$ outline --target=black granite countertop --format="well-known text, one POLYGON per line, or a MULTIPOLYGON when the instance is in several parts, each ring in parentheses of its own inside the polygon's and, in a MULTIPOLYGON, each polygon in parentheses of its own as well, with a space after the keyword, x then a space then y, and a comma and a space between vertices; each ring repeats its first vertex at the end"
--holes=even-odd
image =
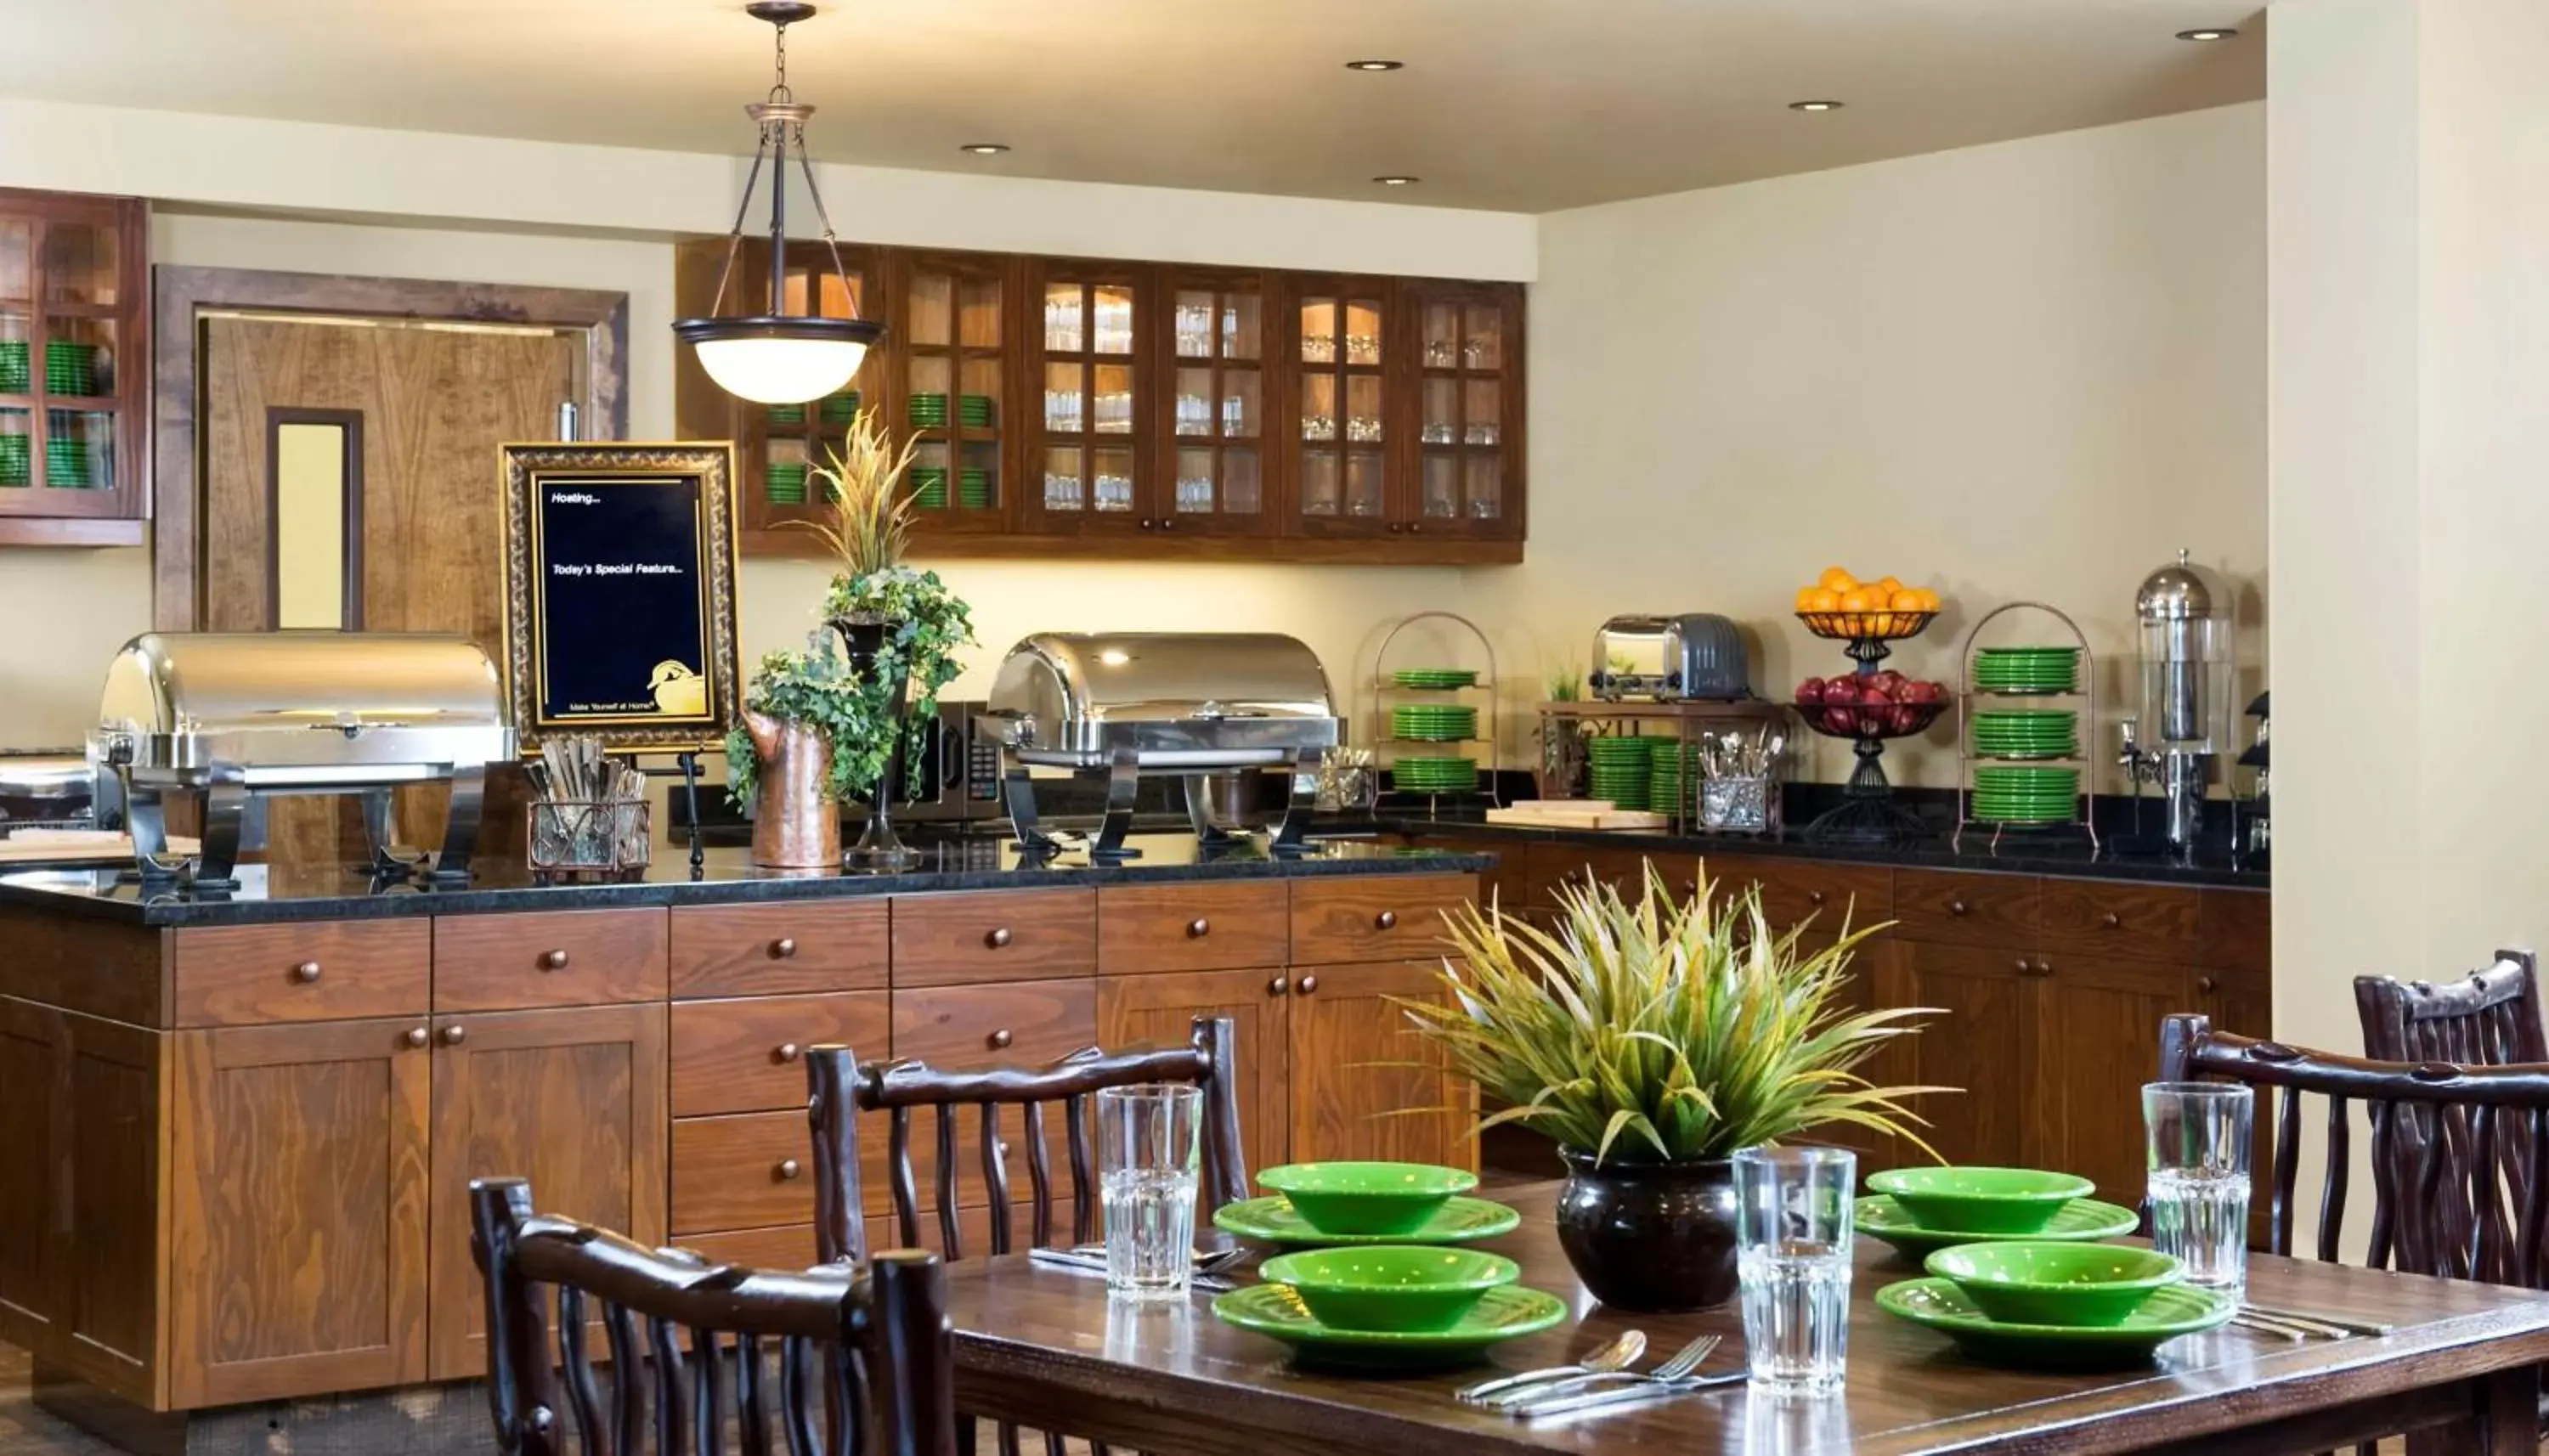
POLYGON ((1677 854, 1787 857, 1833 862, 2266 890, 2271 883, 2266 869, 2232 863, 2225 842, 2188 858, 2121 854, 2111 848, 2094 850, 2084 837, 2042 838, 2012 834, 1995 847, 1989 830, 1968 830, 1960 848, 1942 833, 1892 846, 1851 846, 1809 843, 1803 831, 1793 828, 1774 835, 1547 829, 1488 824, 1479 810, 1434 816, 1381 814, 1373 826, 1383 832, 1416 836, 1453 834, 1467 842, 1506 840, 1581 844, 1619 850, 1649 849, 1677 854))
POLYGON ((411 879, 376 883, 358 866, 240 866, 238 889, 223 895, 142 884, 118 869, 41 870, 0 874, 0 903, 153 927, 245 924, 418 915, 800 900, 885 894, 1099 884, 1437 872, 1477 872, 1493 863, 1484 855, 1387 847, 1357 839, 1314 839, 1300 857, 1271 858, 1262 839, 1240 841, 1216 852, 1183 834, 1135 834, 1126 843, 1141 855, 1121 864, 1093 865, 1081 849, 1030 865, 1007 836, 912 836, 922 861, 899 873, 756 869, 744 849, 712 848, 697 876, 680 848, 658 847, 658 858, 642 880, 602 884, 541 884, 521 863, 480 860, 468 885, 432 886, 411 879))

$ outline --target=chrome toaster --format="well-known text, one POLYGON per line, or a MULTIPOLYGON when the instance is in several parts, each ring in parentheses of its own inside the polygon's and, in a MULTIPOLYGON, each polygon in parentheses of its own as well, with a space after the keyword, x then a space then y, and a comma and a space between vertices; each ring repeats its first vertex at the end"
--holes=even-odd
POLYGON ((1613 616, 1597 630, 1592 650, 1589 683, 1595 697, 1605 700, 1739 700, 1750 697, 1747 652, 1734 621, 1720 614, 1693 614, 1613 616))

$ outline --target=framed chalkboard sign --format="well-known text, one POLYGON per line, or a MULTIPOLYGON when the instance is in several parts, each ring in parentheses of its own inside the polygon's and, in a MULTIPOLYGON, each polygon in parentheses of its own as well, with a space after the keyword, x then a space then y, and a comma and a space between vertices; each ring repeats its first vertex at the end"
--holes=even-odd
POLYGON ((526 751, 550 734, 594 734, 618 751, 680 752, 720 745, 740 702, 735 614, 736 544, 731 444, 509 443, 502 447, 507 692, 516 733, 526 751))

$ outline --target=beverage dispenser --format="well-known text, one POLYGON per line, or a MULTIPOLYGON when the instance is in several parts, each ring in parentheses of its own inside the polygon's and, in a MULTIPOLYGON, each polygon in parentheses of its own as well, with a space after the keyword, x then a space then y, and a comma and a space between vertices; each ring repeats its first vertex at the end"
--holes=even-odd
POLYGON ((2164 806, 2164 838, 2172 852, 2192 850, 2201 830, 2204 802, 2219 757, 2236 749, 2235 664, 2232 605, 2224 585, 2180 550, 2177 562, 2152 573, 2140 586, 2134 602, 2139 642, 2138 714, 2124 721, 2122 762, 2138 800, 2143 782, 2157 783, 2164 806))

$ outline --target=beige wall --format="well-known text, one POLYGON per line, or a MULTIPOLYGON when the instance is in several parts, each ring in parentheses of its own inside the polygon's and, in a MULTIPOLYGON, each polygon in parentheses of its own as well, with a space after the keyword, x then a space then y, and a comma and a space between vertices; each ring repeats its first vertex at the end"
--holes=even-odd
MULTIPOLYGON (((1954 607, 1890 665, 1951 681, 1960 635, 1979 614, 2013 597, 2048 601, 2078 618, 2109 667, 2101 690, 2121 684, 2134 586, 2183 545, 2241 580, 2256 614, 2265 559, 2263 107, 2252 105, 1544 217, 1531 319, 1533 522, 1530 561, 1495 580, 1476 604, 1533 663, 1585 655, 1592 626, 1616 611, 1723 611, 1758 628, 1754 682, 1766 694, 1847 668, 1846 659, 1794 624, 1791 598, 1828 564, 1936 587, 1954 607)), ((1953 782, 1952 719, 1889 757, 1929 782, 1953 782)), ((1846 748, 1818 740, 1822 777, 1845 774, 1846 748)))

